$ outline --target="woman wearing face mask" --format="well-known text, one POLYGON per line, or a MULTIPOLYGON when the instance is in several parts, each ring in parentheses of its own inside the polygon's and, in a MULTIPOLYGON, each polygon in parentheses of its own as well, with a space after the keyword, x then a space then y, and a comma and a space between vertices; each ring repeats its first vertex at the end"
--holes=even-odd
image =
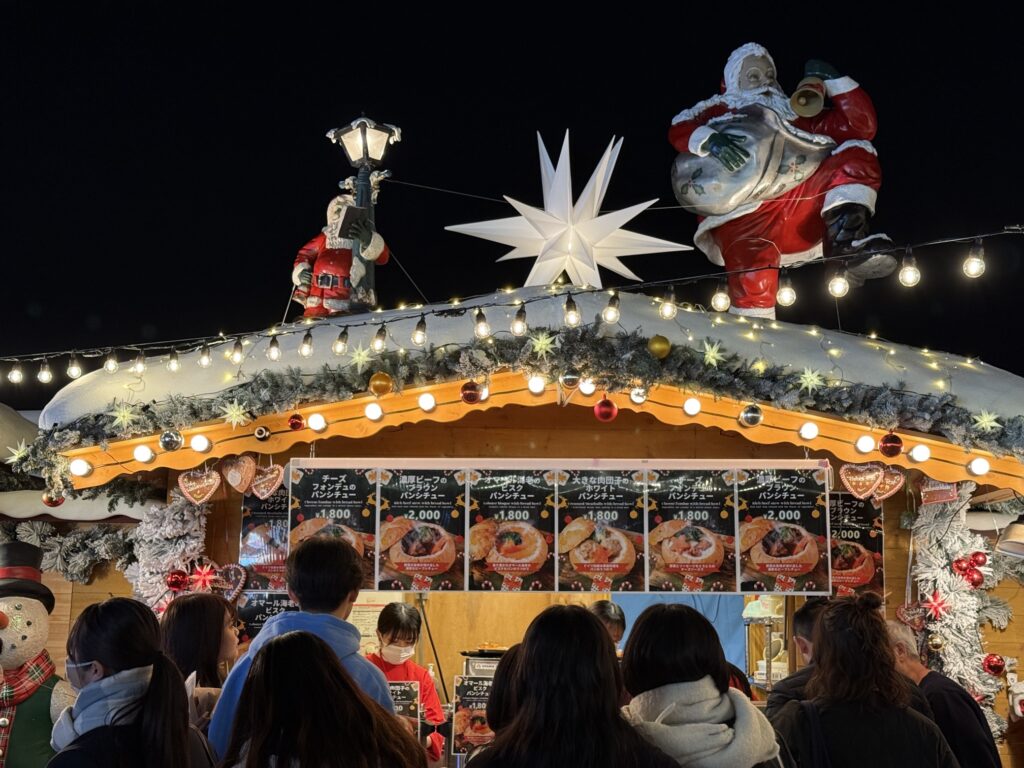
POLYGON ((73 626, 67 642, 66 677, 79 694, 74 705, 64 710, 52 730, 51 745, 58 753, 48 762, 48 768, 134 768, 142 765, 151 768, 209 768, 215 763, 203 736, 190 725, 184 682, 176 666, 161 650, 159 626, 151 610, 145 604, 126 598, 114 598, 86 607, 73 626))
MULTIPOLYGON (((436 726, 446 720, 432 679, 426 669, 412 661, 421 628, 421 617, 416 608, 406 603, 396 602, 385 606, 378 617, 377 634, 380 645, 380 654, 369 654, 367 658, 383 672, 388 681, 414 681, 419 683, 420 701, 420 711, 425 723, 436 726)), ((440 760, 444 753, 444 737, 435 731, 426 735, 425 744, 429 758, 433 761, 440 760)))

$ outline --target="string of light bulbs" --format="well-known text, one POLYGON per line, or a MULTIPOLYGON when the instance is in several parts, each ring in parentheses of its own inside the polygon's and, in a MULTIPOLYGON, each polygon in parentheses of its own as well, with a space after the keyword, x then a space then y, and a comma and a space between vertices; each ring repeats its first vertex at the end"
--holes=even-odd
MULTIPOLYGON (((267 330, 189 338, 87 349, 74 349, 0 357, 0 361, 14 363, 5 376, 10 383, 19 384, 25 381, 24 363, 39 362, 36 378, 40 383, 51 384, 56 376, 49 361, 63 357, 69 358, 64 373, 73 380, 81 377, 85 371, 82 360, 104 357, 103 370, 113 375, 121 368, 118 350, 136 353, 128 368, 134 375, 143 376, 147 367, 147 355, 167 354, 166 368, 174 374, 182 369, 179 354, 199 350, 197 365, 207 369, 213 362, 212 346, 233 343, 227 359, 240 366, 246 358, 243 340, 253 337, 271 337, 266 354, 271 363, 280 361, 283 355, 277 336, 304 333, 297 353, 306 359, 313 355, 314 343, 311 331, 301 326, 312 321, 298 321, 290 328, 273 327, 267 330)), ((709 280, 718 282, 709 304, 715 312, 726 312, 732 307, 726 286, 728 276, 764 271, 764 266, 664 280, 648 281, 614 289, 575 286, 567 291, 563 312, 563 323, 570 328, 579 327, 584 320, 572 295, 608 293, 609 299, 600 314, 602 323, 613 325, 620 319, 618 292, 638 293, 651 289, 664 289, 662 296, 654 299, 658 304, 658 315, 665 320, 674 320, 680 308, 691 310, 703 307, 677 300, 676 287, 696 284, 709 280)), ((920 282, 921 273, 913 250, 943 244, 972 243, 962 265, 963 274, 970 279, 977 279, 985 273, 984 239, 1003 235, 1024 233, 1024 225, 1009 225, 999 231, 960 237, 945 238, 869 252, 870 253, 903 253, 897 280, 906 287, 914 287, 920 282)), ((379 326, 370 343, 371 351, 379 355, 387 350, 389 335, 386 321, 374 319, 371 312, 369 319, 346 323, 343 318, 331 318, 331 324, 339 327, 339 333, 331 347, 336 357, 348 353, 349 329, 375 325, 379 326)), ((390 318, 394 322, 420 315, 409 340, 416 347, 425 347, 428 337, 427 316, 452 315, 461 301, 453 299, 450 307, 424 310, 422 305, 412 305, 409 315, 390 318)), ((828 293, 837 299, 846 296, 850 287, 845 265, 852 256, 843 255, 817 259, 806 264, 838 263, 827 284, 828 293)), ((508 331, 519 338, 529 332, 527 305, 537 301, 548 301, 550 296, 541 295, 517 300, 518 308, 508 331)), ((789 307, 796 302, 797 294, 789 275, 790 267, 777 267, 780 273, 776 301, 780 306, 789 307)), ((484 310, 503 303, 493 301, 477 305, 472 316, 475 338, 486 339, 493 335, 484 310)))

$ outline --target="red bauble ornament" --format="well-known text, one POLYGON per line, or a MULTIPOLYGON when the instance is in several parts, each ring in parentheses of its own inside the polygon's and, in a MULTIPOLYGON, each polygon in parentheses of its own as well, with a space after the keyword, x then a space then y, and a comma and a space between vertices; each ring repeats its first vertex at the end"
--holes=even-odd
POLYGON ((967 557, 962 557, 954 560, 952 564, 952 568, 954 572, 964 577, 968 571, 972 569, 973 566, 971 558, 967 557))
POLYGON ((467 404, 476 404, 480 402, 481 398, 481 387, 476 381, 467 381, 462 386, 460 392, 460 396, 463 402, 467 404))
POLYGON ((295 413, 290 416, 288 420, 288 426, 293 430, 299 430, 305 428, 305 420, 301 414, 295 413))
POLYGON ((889 433, 880 439, 878 445, 879 452, 884 456, 891 458, 901 455, 903 451, 903 441, 897 434, 889 433))
POLYGON ((189 574, 182 570, 172 570, 167 575, 165 579, 166 586, 173 592, 179 592, 187 588, 190 582, 189 574))
POLYGON ((618 412, 618 408, 616 404, 607 398, 603 398, 594 405, 594 414, 597 419, 602 422, 609 422, 615 419, 618 412))
POLYGON ((981 586, 984 581, 984 576, 980 570, 972 567, 968 569, 964 576, 964 577, 972 587, 976 588, 981 586))
POLYGON ((993 676, 998 676, 1002 674, 1005 669, 1005 661, 1003 657, 997 654, 989 654, 985 656, 982 664, 984 671, 993 676))
POLYGON ((65 499, 62 495, 51 495, 49 491, 43 493, 41 499, 43 504, 48 507, 53 508, 61 506, 64 503, 65 499))
POLYGON ((988 557, 986 553, 981 551, 973 552, 970 558, 973 565, 979 568, 985 566, 988 561, 988 557))

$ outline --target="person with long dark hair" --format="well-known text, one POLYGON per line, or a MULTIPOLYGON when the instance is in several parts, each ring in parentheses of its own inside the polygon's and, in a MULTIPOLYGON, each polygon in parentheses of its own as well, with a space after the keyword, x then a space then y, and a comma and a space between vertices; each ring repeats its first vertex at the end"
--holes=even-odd
POLYGON ((254 657, 237 706, 230 741, 222 765, 228 768, 426 768, 426 752, 398 719, 367 695, 340 664, 335 652, 325 641, 308 632, 288 632, 265 643, 254 657))
POLYGON ((620 676, 612 642, 606 629, 596 617, 580 605, 556 605, 544 610, 530 625, 522 643, 513 678, 515 706, 509 722, 498 731, 492 746, 470 761, 471 768, 562 768, 566 766, 586 766, 590 768, 676 768, 674 761, 643 740, 621 715, 618 708, 620 676))
POLYGON ((632 699, 622 712, 643 737, 674 759, 678 765, 700 768, 766 768, 784 765, 773 727, 742 691, 730 687, 731 670, 713 625, 695 609, 681 604, 656 604, 647 608, 634 623, 623 657, 623 679, 632 699))
POLYGON ((65 709, 53 727, 51 744, 58 753, 48 764, 48 768, 139 768, 208 768, 214 761, 202 735, 190 726, 184 682, 175 664, 161 651, 159 625, 150 607, 129 598, 114 598, 86 607, 76 621, 68 637, 66 671, 68 681, 79 693, 74 705, 65 709))
MULTIPOLYGON (((434 683, 427 670, 412 660, 420 635, 422 621, 419 611, 409 603, 391 602, 384 607, 378 617, 377 634, 380 645, 379 653, 367 655, 368 660, 381 670, 388 681, 404 681, 417 682, 419 686, 420 715, 427 726, 437 726, 446 720, 434 683)), ((439 761, 444 753, 444 737, 435 730, 426 734, 424 743, 429 759, 439 761)))
POLYGON ((872 592, 855 597, 832 600, 822 611, 813 629, 814 667, 806 687, 806 700, 786 702, 772 721, 800 765, 812 765, 827 768, 861 768, 866 765, 890 765, 905 768, 956 768, 959 764, 935 723, 910 707, 910 682, 899 672, 884 619, 879 610, 882 598, 872 592))

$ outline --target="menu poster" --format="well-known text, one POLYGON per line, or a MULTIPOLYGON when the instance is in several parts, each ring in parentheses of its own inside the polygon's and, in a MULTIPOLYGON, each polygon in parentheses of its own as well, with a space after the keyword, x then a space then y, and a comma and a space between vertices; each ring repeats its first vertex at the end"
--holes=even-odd
MULTIPOLYGON (((377 626, 380 614, 386 604, 374 602, 365 603, 356 601, 346 621, 356 627, 360 634, 360 653, 365 656, 370 653, 378 653, 380 649, 377 634, 377 626)), ((367 594, 377 595, 378 593, 360 592, 360 600, 367 594)))
POLYGON ((650 561, 650 591, 737 592, 735 470, 648 470, 644 473, 647 481, 648 549, 650 561))
POLYGON ((395 714, 399 717, 406 718, 411 724, 415 734, 419 737, 421 730, 420 708, 419 701, 419 681, 388 681, 388 685, 395 710, 395 714))
POLYGON ((238 562, 247 570, 247 586, 255 590, 284 591, 286 587, 284 578, 285 562, 288 551, 289 513, 289 493, 287 488, 282 486, 265 500, 251 493, 244 495, 242 501, 242 515, 238 562))
POLYGON ((831 587, 829 570, 829 527, 827 479, 828 471, 825 467, 817 469, 779 469, 735 470, 738 489, 737 512, 739 518, 739 548, 741 555, 741 592, 786 592, 806 594, 829 594, 831 587))
POLYGON ((568 477, 559 483, 557 491, 559 521, 558 550, 558 589, 568 591, 645 591, 644 541, 643 536, 644 473, 619 470, 571 470, 564 473, 568 477))
POLYGON ((378 588, 382 590, 463 590, 465 586, 465 526, 466 522, 465 473, 451 470, 427 469, 381 469, 380 474, 379 536, 380 542, 378 588))
POLYGON ((832 493, 829 498, 831 537, 830 555, 832 592, 836 597, 845 597, 871 591, 880 595, 884 593, 884 577, 883 566, 884 540, 882 511, 878 509, 868 500, 861 500, 848 493, 832 493))
POLYGON ((454 687, 454 710, 452 720, 452 754, 466 754, 476 747, 493 742, 494 734, 487 724, 486 707, 492 684, 493 678, 483 677, 455 676, 454 687))
POLYGON ((238 602, 238 618, 244 625, 239 640, 243 643, 252 642, 268 619, 282 612, 298 610, 298 606, 291 601, 286 593, 257 591, 244 591, 238 602))
MULTIPOLYGON (((470 470, 467 478, 471 486, 470 523, 468 548, 470 561, 470 589, 508 591, 555 591, 554 519, 557 473, 553 471, 529 470, 470 470)), ((563 481, 569 479, 565 472, 561 473, 563 481)))
POLYGON ((311 536, 329 536, 343 539, 353 546, 361 558, 364 574, 363 588, 374 588, 376 479, 377 470, 298 467, 293 461, 289 474, 290 484, 290 523, 289 546, 294 547, 311 536))

